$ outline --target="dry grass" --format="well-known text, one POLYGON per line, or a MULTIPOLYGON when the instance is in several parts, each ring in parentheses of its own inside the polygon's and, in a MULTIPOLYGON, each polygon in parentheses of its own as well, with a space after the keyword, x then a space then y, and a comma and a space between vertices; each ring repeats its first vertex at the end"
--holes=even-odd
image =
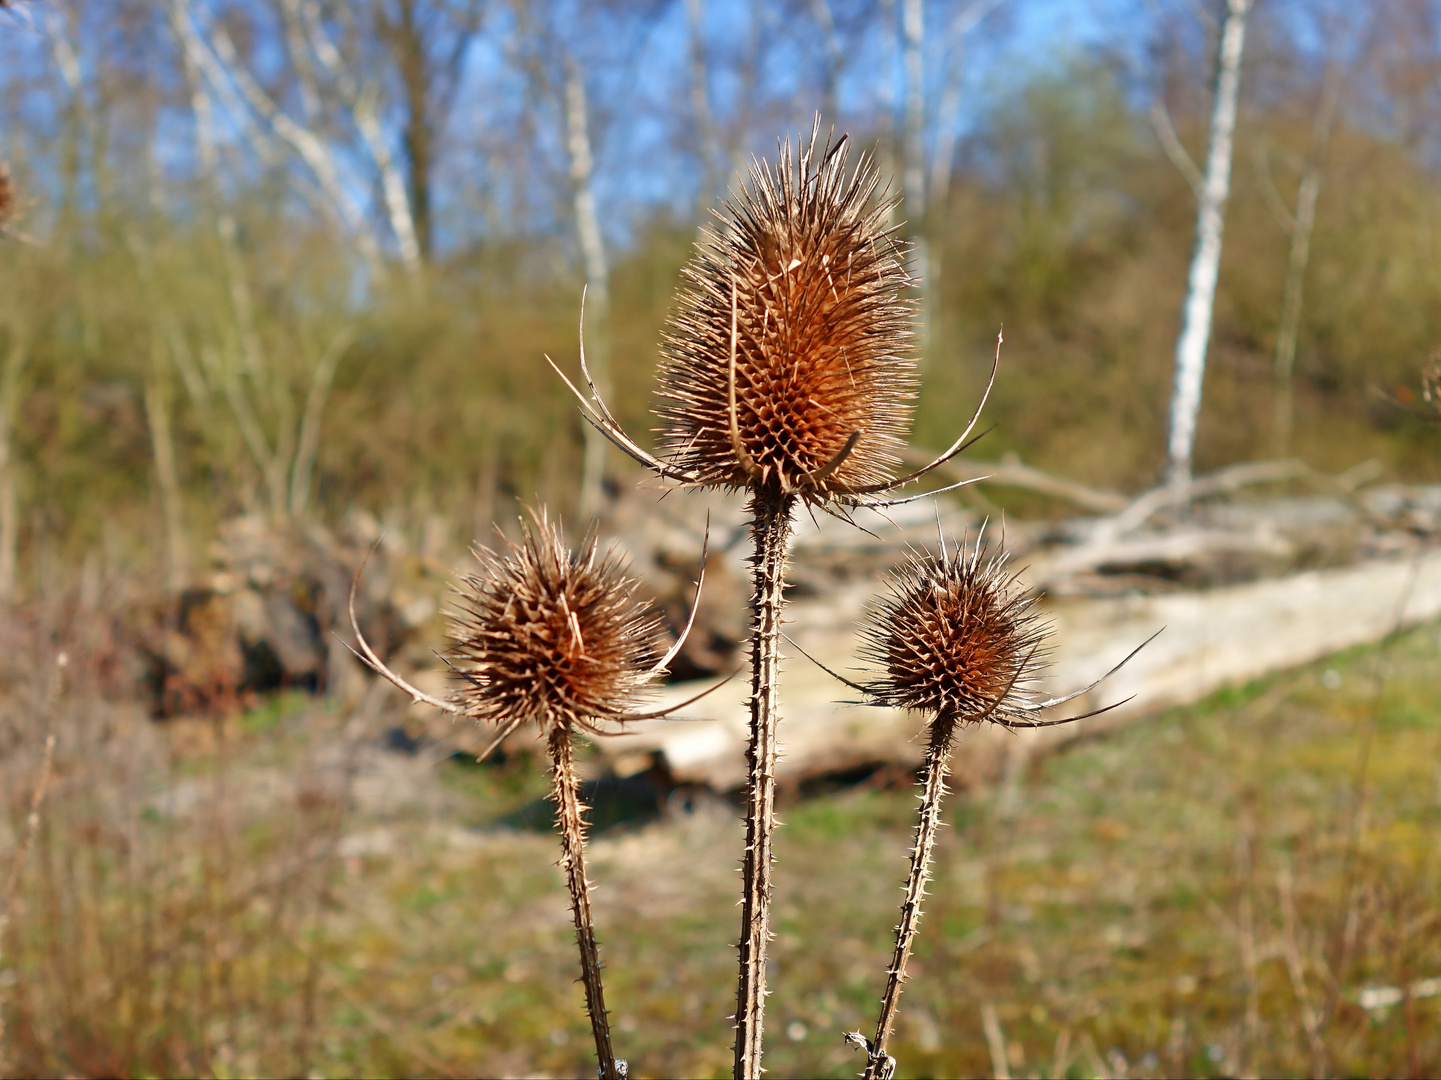
MULTIPOLYGON (((587 1075, 593 1070, 563 880, 554 863, 544 769, 523 757, 483 767, 397 755, 379 745, 394 716, 378 698, 344 716, 291 696, 221 727, 199 719, 156 726, 106 688, 103 640, 73 650, 75 678, 60 711, 55 776, 4 946, 7 1069, 16 1074, 587 1075)), ((1311 1074, 1428 1075, 1441 1066, 1441 996, 1363 1008, 1364 988, 1405 987, 1441 974, 1441 859, 1432 840, 1441 818, 1441 694, 1435 681, 1439 629, 1430 626, 1394 641, 1378 699, 1379 650, 1359 651, 1181 711, 1042 763, 1000 792, 962 796, 937 848, 936 879, 893 1049, 903 1076, 991 1074, 1002 1061, 1012 1076, 1311 1074)), ((617 1050, 640 1075, 724 1075, 729 1071, 735 853, 743 827, 729 803, 679 792, 662 818, 643 790, 605 785, 589 794, 602 826, 592 852, 617 1050)), ((778 835, 769 1067, 775 1075, 852 1075, 863 1063, 839 1035, 871 1017, 886 960, 915 800, 908 778, 871 780, 787 794, 778 835)), ((12 840, 23 820, 38 750, 40 672, 56 638, 38 625, 10 633, 5 767, 12 840)))

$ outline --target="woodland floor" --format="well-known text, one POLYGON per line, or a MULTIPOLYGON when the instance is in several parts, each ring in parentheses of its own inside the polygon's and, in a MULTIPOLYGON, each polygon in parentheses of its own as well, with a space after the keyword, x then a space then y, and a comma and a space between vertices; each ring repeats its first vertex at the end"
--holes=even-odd
MULTIPOLYGON (((1441 627, 1431 626, 1183 708, 1033 764, 996 790, 954 794, 893 1050, 905 1076, 1436 1075, 1441 1055, 1441 627)), ((48 888, 60 904, 67 879, 41 843, 7 947, 12 1071, 354 1075, 595 1075, 564 892, 548 823, 545 774, 524 757, 482 766, 380 748, 372 736, 346 760, 350 797, 338 813, 323 877, 308 879, 313 914, 285 923, 282 888, 254 887, 226 911, 207 900, 216 947, 198 949, 200 973, 169 975, 182 1005, 143 1009, 115 987, 124 928, 90 923, 176 919, 179 885, 132 875, 114 888, 147 891, 145 903, 75 900, 76 936, 39 917, 48 888), (65 1000, 60 969, 108 1012, 82 1046, 69 1023, 46 1029, 44 1002, 65 1000), (250 926, 227 947, 226 918, 250 926)), ((728 1076, 741 825, 735 806, 712 794, 678 791, 662 802, 642 783, 598 787, 592 873, 617 1047, 636 1076, 728 1076)), ((916 804, 910 776, 882 772, 786 792, 779 835, 767 1070, 773 1076, 850 1076, 862 1065, 840 1034, 874 1024, 916 804)), ((295 695, 242 717, 230 739, 225 780, 232 851, 264 852, 292 811, 279 795, 297 761, 335 763, 320 747, 354 727, 295 695)), ((215 749, 199 736, 137 818, 156 827, 215 795, 215 749)), ((50 811, 61 829, 69 796, 57 792, 50 811)), ((71 882, 111 871, 99 856, 71 882)))

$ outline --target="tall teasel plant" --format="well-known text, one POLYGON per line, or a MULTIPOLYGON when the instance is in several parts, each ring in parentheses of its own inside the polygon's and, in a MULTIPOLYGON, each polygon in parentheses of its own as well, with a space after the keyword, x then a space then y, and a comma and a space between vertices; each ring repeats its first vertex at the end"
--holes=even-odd
POLYGON ((981 409, 947 452, 921 470, 895 477, 917 390, 913 305, 906 297, 905 250, 889 223, 896 197, 879 193, 880 177, 868 154, 850 166, 847 138, 822 143, 818 121, 795 157, 787 139, 776 164, 753 162, 747 186, 733 197, 697 244, 667 329, 660 380, 659 439, 664 458, 649 453, 623 430, 598 393, 580 352, 588 396, 571 385, 588 419, 629 455, 662 477, 690 486, 746 492, 753 540, 750 735, 734 1067, 736 1077, 758 1078, 761 1068, 776 788, 779 651, 787 545, 798 506, 845 516, 856 507, 886 507, 910 500, 887 495, 922 478, 965 448, 981 409))
POLYGON ((898 1011, 899 999, 916 934, 939 826, 948 770, 956 735, 961 729, 991 722, 1011 729, 1053 726, 1097 715, 1125 702, 1067 719, 1041 719, 1040 713, 1086 694, 1135 655, 1135 650, 1097 682, 1065 696, 1041 701, 1033 686, 1042 669, 1049 628, 1034 612, 1034 598, 1008 568, 1005 553, 988 557, 980 536, 967 552, 965 544, 948 549, 941 534, 938 553, 916 552, 888 578, 884 594, 870 604, 862 620, 862 658, 871 676, 859 683, 830 672, 874 704, 914 711, 926 717, 926 752, 920 787, 920 808, 899 922, 874 1039, 848 1032, 847 1040, 867 1051, 866 1080, 890 1080, 896 1064, 886 1049, 898 1011))
POLYGON ((499 728, 481 760, 517 729, 532 724, 545 738, 551 763, 564 870, 571 900, 585 996, 602 1080, 627 1076, 627 1062, 614 1054, 606 1008, 585 860, 586 822, 575 758, 574 736, 579 732, 603 736, 630 721, 658 718, 669 710, 642 712, 633 708, 637 698, 669 664, 684 643, 685 633, 659 661, 653 658, 662 626, 651 605, 637 597, 638 581, 625 576, 613 551, 601 553, 593 528, 575 551, 568 548, 561 528, 541 509, 522 525, 522 538, 498 551, 476 547, 480 570, 461 579, 450 626, 451 669, 459 684, 452 699, 439 699, 415 688, 385 665, 361 634, 355 611, 355 585, 350 596, 351 621, 363 661, 419 702, 499 728))

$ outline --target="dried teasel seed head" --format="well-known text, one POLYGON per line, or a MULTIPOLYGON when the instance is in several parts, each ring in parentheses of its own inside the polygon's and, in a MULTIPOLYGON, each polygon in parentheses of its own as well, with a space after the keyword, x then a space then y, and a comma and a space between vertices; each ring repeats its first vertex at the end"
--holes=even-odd
POLYGON ((862 656, 874 672, 863 688, 880 703, 926 713, 947 737, 956 726, 988 720, 1003 724, 1024 718, 1033 698, 1029 688, 1042 666, 1041 646, 1050 628, 1032 612, 1033 599, 1007 569, 1005 555, 988 558, 978 546, 968 554, 963 547, 937 556, 918 552, 889 577, 886 594, 870 606, 862 625, 862 656))
POLYGON ((875 197, 880 175, 867 155, 848 168, 846 140, 820 145, 818 124, 793 164, 789 139, 781 149, 778 166, 753 161, 748 185, 733 196, 715 226, 704 231, 694 256, 683 272, 682 291, 663 340, 660 440, 674 464, 697 475, 702 485, 752 489, 771 487, 818 502, 891 479, 910 418, 917 376, 912 347, 913 305, 901 295, 908 284, 902 247, 887 224, 895 199, 875 197))
POLYGON ((476 548, 483 572, 462 578, 450 628, 451 652, 461 687, 457 698, 468 716, 506 726, 532 722, 549 734, 559 727, 577 727, 590 731, 632 718, 636 695, 653 677, 649 667, 660 632, 660 620, 636 597, 637 581, 624 575, 613 552, 600 553, 593 530, 575 552, 569 549, 559 526, 539 510, 524 524, 522 539, 499 552, 476 548))

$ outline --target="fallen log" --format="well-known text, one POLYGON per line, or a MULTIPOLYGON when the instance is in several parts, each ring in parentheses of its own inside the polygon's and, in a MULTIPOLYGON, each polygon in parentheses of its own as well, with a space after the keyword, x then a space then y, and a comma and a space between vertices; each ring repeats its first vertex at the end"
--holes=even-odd
MULTIPOLYGON (((1008 759, 1049 751, 1079 738, 1116 730, 1168 707, 1194 702, 1222 688, 1313 661, 1441 615, 1441 550, 1427 547, 1406 558, 1382 559, 1204 591, 1102 598, 1044 598, 1043 607, 1057 628, 1046 689, 1062 691, 1087 683, 1160 628, 1165 631, 1108 682, 1068 706, 1079 713, 1128 697, 1128 704, 1077 724, 1016 732, 987 727, 965 734, 954 761, 961 783, 982 782, 1000 776, 1008 759)), ((918 765, 923 753, 918 720, 899 711, 844 703, 855 695, 791 649, 783 691, 779 777, 787 783, 868 764, 918 765)), ((744 781, 748 682, 740 677, 685 711, 695 720, 655 722, 599 743, 601 752, 618 774, 630 774, 659 762, 676 781, 732 790, 744 781)), ((796 601, 790 635, 802 649, 842 674, 856 667, 854 625, 871 590, 860 584, 821 598, 796 601)), ((666 687, 662 701, 676 705, 698 692, 697 682, 666 687)))
MULTIPOLYGON (((1123 511, 1129 504, 1127 497, 1117 493, 1098 489, 1013 461, 989 462, 953 459, 936 469, 936 475, 952 482, 971 480, 977 482, 1017 488, 1064 501, 1094 513, 1107 514, 1123 511)), ((929 451, 911 447, 901 453, 906 463, 918 467, 925 466, 937 456, 929 451)))

